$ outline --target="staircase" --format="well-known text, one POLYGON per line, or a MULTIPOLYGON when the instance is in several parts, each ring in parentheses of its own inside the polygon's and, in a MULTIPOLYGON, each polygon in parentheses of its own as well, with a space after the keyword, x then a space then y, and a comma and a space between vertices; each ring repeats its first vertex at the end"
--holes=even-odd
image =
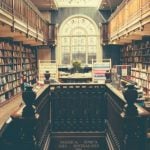
POLYGON ((62 86, 55 87, 55 89, 51 91, 51 105, 52 111, 51 116, 52 118, 51 136, 51 142, 49 150, 104 150, 108 150, 108 148, 105 139, 105 129, 104 125, 105 121, 104 120, 106 115, 105 114, 104 108, 105 110, 104 101, 104 95, 105 87, 101 85, 93 86, 86 86, 86 88, 83 87, 85 86, 69 86, 68 84, 67 88, 61 87, 62 86))

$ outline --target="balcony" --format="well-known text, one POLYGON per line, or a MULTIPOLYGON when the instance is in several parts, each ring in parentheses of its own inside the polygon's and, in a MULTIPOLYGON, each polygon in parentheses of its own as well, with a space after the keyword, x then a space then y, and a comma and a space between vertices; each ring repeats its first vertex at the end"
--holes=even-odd
POLYGON ((41 14, 38 10, 30 0, 1 0, 0 3, 0 37, 9 37, 13 38, 14 41, 22 41, 24 45, 25 44, 29 44, 34 46, 38 45, 47 44, 49 36, 49 22, 45 20, 41 14))
POLYGON ((150 35, 150 30, 149 32, 150 24, 150 0, 126 0, 128 1, 123 1, 123 2, 112 15, 109 19, 109 39, 110 43, 116 43, 120 44, 129 43, 133 40, 139 40, 143 37, 141 36, 150 35))

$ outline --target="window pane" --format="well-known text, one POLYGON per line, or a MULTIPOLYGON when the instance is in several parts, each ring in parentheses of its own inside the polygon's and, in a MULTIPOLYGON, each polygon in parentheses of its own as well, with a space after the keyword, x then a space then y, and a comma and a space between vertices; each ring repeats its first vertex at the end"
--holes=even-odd
POLYGON ((85 46, 76 47, 78 46, 74 47, 72 47, 72 61, 80 61, 82 63, 86 63, 86 55, 85 46))
POLYGON ((95 61, 96 57, 96 54, 88 54, 88 64, 92 64, 92 59, 94 59, 95 61))
POLYGON ((60 42, 62 42, 62 46, 69 46, 70 44, 70 37, 62 37, 62 41, 60 42))
POLYGON ((66 46, 62 47, 62 64, 70 64, 70 47, 66 47, 68 46, 64 47, 66 46))
POLYGON ((62 64, 70 64, 70 54, 63 54, 62 59, 62 64))
POLYGON ((97 38, 98 37, 92 36, 90 37, 88 37, 88 45, 96 45, 97 43, 96 44, 97 38))
POLYGON ((91 53, 97 54, 96 53, 96 46, 88 46, 88 53, 92 54, 91 53))

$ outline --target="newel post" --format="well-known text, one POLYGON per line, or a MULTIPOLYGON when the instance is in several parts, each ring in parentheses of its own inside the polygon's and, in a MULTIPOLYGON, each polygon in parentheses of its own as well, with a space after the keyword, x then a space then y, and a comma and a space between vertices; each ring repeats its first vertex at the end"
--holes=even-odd
POLYGON ((135 85, 128 85, 126 90, 123 93, 124 96, 127 102, 127 104, 125 106, 124 110, 121 115, 122 115, 124 122, 124 126, 123 128, 124 132, 123 145, 124 143, 123 150, 140 150, 145 149, 146 142, 146 138, 145 121, 146 121, 144 117, 140 116, 138 113, 137 107, 135 105, 136 99, 137 101, 138 94, 134 86, 135 85))
POLYGON ((31 86, 27 86, 25 91, 23 91, 22 96, 25 105, 20 107, 20 109, 11 116, 0 131, 0 145, 1 149, 6 150, 38 150, 37 142, 36 137, 36 127, 38 123, 39 115, 36 113, 34 105, 36 97, 36 93, 33 91, 31 86))
POLYGON ((22 132, 21 137, 24 147, 26 147, 26 149, 31 149, 35 150, 39 149, 37 147, 37 143, 35 135, 36 126, 39 116, 36 112, 36 110, 34 106, 34 104, 36 97, 36 93, 32 90, 32 86, 28 86, 27 88, 26 86, 26 90, 22 93, 22 98, 25 104, 25 108, 24 106, 22 113, 22 119, 21 117, 22 123, 22 132))

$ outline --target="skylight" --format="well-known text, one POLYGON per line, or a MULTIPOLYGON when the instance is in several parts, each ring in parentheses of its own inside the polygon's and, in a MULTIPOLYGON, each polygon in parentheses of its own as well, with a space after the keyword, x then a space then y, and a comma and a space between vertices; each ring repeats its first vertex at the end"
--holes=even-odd
POLYGON ((55 2, 58 8, 59 7, 97 7, 98 8, 100 6, 101 0, 55 0, 55 2))

